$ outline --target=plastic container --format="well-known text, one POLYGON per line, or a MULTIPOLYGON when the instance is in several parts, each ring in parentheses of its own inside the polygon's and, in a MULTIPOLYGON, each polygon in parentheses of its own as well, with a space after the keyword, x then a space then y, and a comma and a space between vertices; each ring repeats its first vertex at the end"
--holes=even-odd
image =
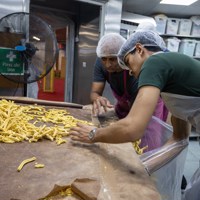
POLYGON ((179 52, 185 54, 189 56, 193 56, 194 54, 194 52, 196 44, 196 40, 186 39, 182 39, 184 40, 181 40, 179 47, 179 52))
POLYGON ((179 35, 184 35, 189 36, 191 32, 192 24, 192 20, 190 19, 180 19, 180 22, 178 32, 179 35))
POLYGON ((196 44, 194 54, 195 57, 200 57, 200 41, 196 41, 196 44))
POLYGON ((154 16, 155 22, 156 20, 156 31, 160 34, 165 34, 166 27, 167 21, 167 16, 161 14, 159 15, 154 16))
POLYGON ((191 35, 194 36, 200 36, 200 16, 192 16, 191 18, 192 22, 191 35))
POLYGON ((169 38, 165 40, 166 44, 168 50, 172 52, 178 52, 179 48, 180 40, 178 38, 174 37, 175 38, 169 38))
POLYGON ((169 18, 167 19, 166 34, 175 35, 179 34, 178 33, 178 31, 180 20, 181 19, 176 18, 169 18))

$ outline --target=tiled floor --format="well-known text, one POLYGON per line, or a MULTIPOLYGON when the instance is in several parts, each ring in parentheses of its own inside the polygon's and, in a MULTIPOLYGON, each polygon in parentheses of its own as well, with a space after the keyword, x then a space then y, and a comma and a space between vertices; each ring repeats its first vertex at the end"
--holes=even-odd
POLYGON ((199 142, 197 138, 192 138, 191 140, 190 138, 189 144, 186 160, 185 164, 184 173, 185 176, 187 180, 187 182, 189 182, 191 177, 192 177, 193 174, 200 165, 200 147, 199 142))

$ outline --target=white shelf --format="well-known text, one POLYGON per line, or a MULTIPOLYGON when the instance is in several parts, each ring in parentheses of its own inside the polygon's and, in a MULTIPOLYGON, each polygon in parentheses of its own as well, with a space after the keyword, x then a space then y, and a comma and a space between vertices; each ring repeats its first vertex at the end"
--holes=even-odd
POLYGON ((174 34, 176 35, 168 34, 160 34, 160 36, 165 37, 172 37, 185 38, 198 39, 200 40, 200 37, 196 36, 188 35, 182 35, 174 34))

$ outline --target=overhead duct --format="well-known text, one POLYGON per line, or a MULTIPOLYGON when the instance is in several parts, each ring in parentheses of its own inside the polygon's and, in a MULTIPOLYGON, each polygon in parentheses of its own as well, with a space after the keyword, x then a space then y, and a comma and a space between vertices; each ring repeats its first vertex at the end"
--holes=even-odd
POLYGON ((99 1, 95 0, 75 0, 77 1, 87 3, 98 5, 102 5, 108 2, 108 0, 97 0, 99 1))

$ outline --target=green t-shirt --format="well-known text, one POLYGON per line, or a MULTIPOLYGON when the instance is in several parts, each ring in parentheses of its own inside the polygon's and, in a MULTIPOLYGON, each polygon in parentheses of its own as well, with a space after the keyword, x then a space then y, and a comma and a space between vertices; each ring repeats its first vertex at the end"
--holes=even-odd
POLYGON ((159 88, 161 92, 165 92, 189 96, 200 96, 200 63, 199 61, 188 56, 183 54, 172 52, 165 53, 161 53, 155 54, 149 57, 144 63, 141 70, 139 77, 139 82, 138 87, 146 86, 149 85, 154 86, 159 88))

